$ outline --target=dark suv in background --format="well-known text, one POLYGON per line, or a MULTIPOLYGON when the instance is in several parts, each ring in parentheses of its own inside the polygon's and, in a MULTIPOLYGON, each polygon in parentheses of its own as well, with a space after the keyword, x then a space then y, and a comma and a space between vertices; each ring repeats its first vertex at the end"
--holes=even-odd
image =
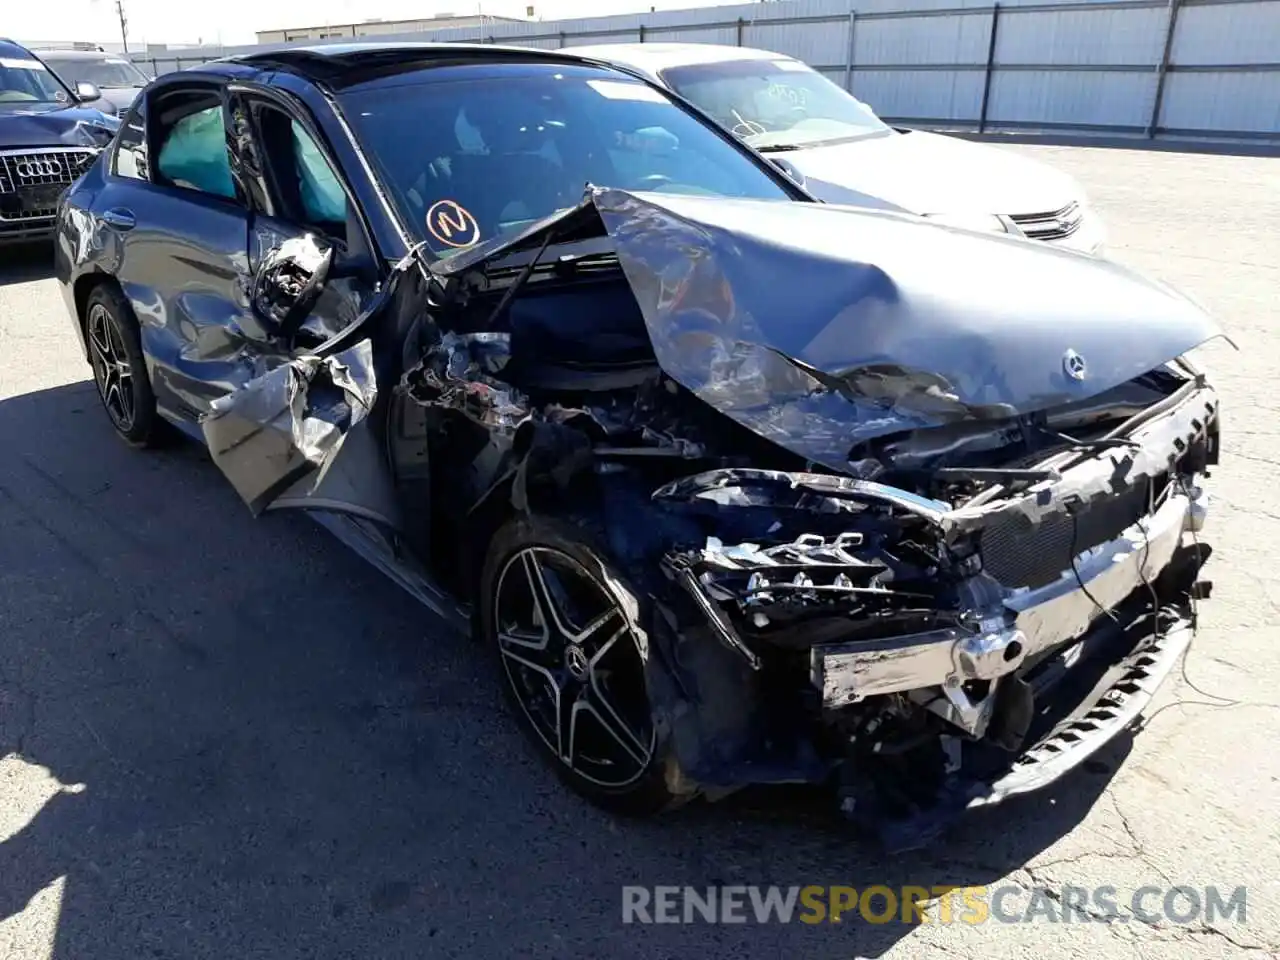
POLYGON ((60 194, 82 174, 113 137, 120 121, 91 106, 101 95, 91 83, 73 89, 48 68, 42 60, 18 44, 0 38, 0 244, 49 239, 53 233, 56 208, 60 194))

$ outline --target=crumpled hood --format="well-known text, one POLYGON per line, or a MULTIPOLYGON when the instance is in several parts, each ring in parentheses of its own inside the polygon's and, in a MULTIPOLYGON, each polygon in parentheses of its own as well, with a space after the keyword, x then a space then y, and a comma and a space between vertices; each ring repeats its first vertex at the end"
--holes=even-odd
POLYGON ((119 126, 119 121, 95 109, 83 107, 69 107, 47 104, 0 103, 0 149, 30 147, 60 146, 64 147, 83 146, 97 147, 106 146, 119 126))
POLYGON ((1174 358, 1222 332, 1206 314, 1186 298, 1117 264, 1008 237, 973 233, 900 215, 813 203, 691 197, 590 189, 582 206, 534 225, 515 238, 491 241, 432 267, 445 276, 537 243, 550 230, 581 237, 592 214, 604 225, 644 319, 659 364, 665 373, 722 413, 792 452, 833 469, 847 470, 851 445, 877 436, 965 420, 996 419, 1039 411, 1099 394, 1174 358))
POLYGON ((920 131, 913 131, 779 153, 805 175, 807 190, 824 201, 895 209, 920 214, 1024 214, 1052 212, 1083 198, 1083 191, 1069 175, 1010 150, 920 131))

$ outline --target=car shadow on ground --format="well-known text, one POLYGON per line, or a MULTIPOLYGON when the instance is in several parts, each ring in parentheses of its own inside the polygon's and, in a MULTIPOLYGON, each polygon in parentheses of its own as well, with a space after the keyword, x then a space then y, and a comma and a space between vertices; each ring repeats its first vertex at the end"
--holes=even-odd
POLYGON ((49 243, 42 244, 19 244, 0 246, 0 286, 36 281, 49 278, 53 275, 53 249, 49 243))
MULTIPOLYGON (((29 901, 63 877, 50 954, 57 958, 232 957, 610 956, 616 958, 764 956, 799 948, 812 957, 880 956, 913 929, 892 923, 623 926, 621 885, 799 884, 916 886, 993 884, 1054 843, 1086 815, 1110 779, 1101 762, 1049 792, 966 820, 947 840, 920 854, 887 858, 830 814, 831 798, 806 791, 761 791, 644 823, 612 819, 575 798, 543 767, 502 706, 493 662, 469 639, 440 631, 427 612, 304 517, 282 514, 254 520, 198 447, 136 453, 112 437, 91 384, 82 383, 0 401, 0 757, 0 828, 0 909, 20 954, 33 952, 47 893, 24 914, 29 901)), ((1104 759, 1113 770, 1128 747, 1121 742, 1104 759)))

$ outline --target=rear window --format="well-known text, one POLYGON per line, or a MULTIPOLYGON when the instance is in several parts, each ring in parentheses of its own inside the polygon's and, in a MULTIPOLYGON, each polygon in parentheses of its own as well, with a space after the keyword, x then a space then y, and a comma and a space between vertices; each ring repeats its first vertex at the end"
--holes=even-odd
POLYGON ((343 106, 365 150, 372 155, 407 220, 440 256, 514 230, 580 202, 586 184, 633 190, 764 199, 790 200, 789 192, 749 156, 655 88, 610 71, 568 66, 523 71, 517 76, 477 75, 476 79, 429 79, 429 71, 343 95, 343 106))

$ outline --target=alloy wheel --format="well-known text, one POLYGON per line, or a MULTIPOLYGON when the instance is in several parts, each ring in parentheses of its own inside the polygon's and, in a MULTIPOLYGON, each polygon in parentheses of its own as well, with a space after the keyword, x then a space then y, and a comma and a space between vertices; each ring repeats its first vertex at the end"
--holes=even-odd
POLYGON ((135 424, 136 410, 132 368, 117 321, 103 305, 94 303, 89 312, 87 326, 89 350, 95 381, 104 406, 117 430, 126 434, 135 424))
POLYGON ((605 789, 622 789, 643 777, 653 758, 656 740, 644 682, 644 665, 637 639, 610 591, 578 561, 558 549, 531 546, 519 550, 508 559, 496 581, 494 605, 498 647, 513 691, 531 726, 551 751, 579 777, 605 789))

